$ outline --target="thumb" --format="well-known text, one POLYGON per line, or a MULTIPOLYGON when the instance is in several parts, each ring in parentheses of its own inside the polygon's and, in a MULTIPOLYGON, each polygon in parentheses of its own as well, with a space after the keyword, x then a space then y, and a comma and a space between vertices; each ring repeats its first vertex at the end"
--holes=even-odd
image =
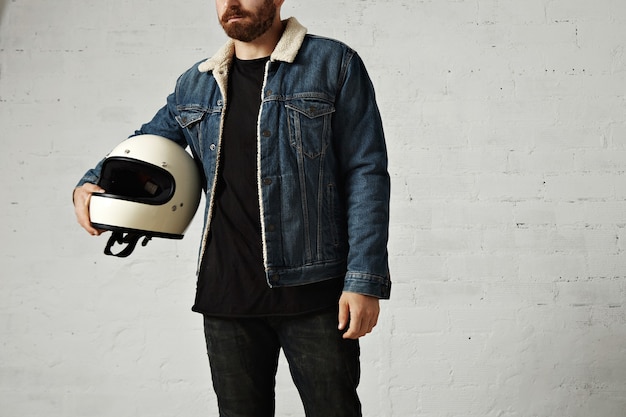
POLYGON ((348 303, 341 300, 339 302, 338 325, 338 329, 340 330, 344 330, 348 324, 350 311, 348 303))

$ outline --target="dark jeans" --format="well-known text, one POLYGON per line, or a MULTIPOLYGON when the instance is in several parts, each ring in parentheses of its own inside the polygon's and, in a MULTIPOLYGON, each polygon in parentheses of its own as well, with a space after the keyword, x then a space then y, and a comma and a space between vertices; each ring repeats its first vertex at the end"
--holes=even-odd
POLYGON ((361 405, 356 391, 360 375, 359 355, 360 351, 358 340, 344 340, 337 328, 337 310, 326 311, 299 316, 256 318, 220 318, 205 316, 204 325, 213 382, 221 417, 274 417, 275 403, 274 387, 280 348, 284 351, 292 377, 302 400, 306 417, 361 417, 361 405))

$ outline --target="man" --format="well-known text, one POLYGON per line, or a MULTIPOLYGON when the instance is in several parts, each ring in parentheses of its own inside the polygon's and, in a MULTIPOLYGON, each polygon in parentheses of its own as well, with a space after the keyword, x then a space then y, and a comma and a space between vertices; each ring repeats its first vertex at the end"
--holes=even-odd
MULTIPOLYGON (((274 388, 279 352, 282 348, 308 416, 361 416, 361 407, 356 390, 360 377, 358 339, 372 331, 378 320, 379 300, 389 298, 391 285, 388 271, 387 252, 389 205, 389 179, 383 130, 371 82, 360 58, 353 50, 338 41, 309 35, 295 19, 280 20, 280 8, 285 0, 215 0, 218 18, 230 41, 211 58, 192 67, 180 77, 165 106, 135 133, 160 135, 190 148, 200 161, 207 184, 207 202, 194 311, 203 313, 208 354, 221 416, 272 416, 274 412, 274 388)), ((104 191, 97 185, 99 166, 83 176, 73 194, 78 222, 92 235, 101 234, 89 222, 89 200, 92 193, 104 191)))

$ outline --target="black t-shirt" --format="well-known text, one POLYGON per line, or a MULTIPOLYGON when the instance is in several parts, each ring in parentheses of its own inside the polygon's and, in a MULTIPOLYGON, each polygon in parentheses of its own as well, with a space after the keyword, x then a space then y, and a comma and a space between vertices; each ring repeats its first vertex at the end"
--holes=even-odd
POLYGON ((263 264, 259 201, 257 183, 257 120, 261 102, 261 94, 265 66, 268 59, 242 60, 234 58, 229 78, 229 87, 220 154, 218 177, 215 193, 212 220, 206 250, 202 260, 193 310, 207 315, 239 317, 243 316, 292 315, 323 309, 337 304, 343 285, 343 279, 334 279, 301 286, 270 288, 267 283, 263 264))

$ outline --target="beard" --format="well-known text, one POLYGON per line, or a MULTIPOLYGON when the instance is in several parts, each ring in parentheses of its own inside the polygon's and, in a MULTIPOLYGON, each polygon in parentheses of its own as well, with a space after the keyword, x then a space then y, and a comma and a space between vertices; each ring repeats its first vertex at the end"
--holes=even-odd
POLYGON ((238 6, 233 6, 226 11, 220 20, 220 23, 226 33, 230 38, 244 42, 250 42, 256 39, 265 33, 271 27, 276 15, 276 8, 273 3, 273 0, 265 0, 262 6, 254 12, 242 9, 238 6), (227 22, 231 17, 238 17, 245 18, 245 20, 233 22, 227 22))

